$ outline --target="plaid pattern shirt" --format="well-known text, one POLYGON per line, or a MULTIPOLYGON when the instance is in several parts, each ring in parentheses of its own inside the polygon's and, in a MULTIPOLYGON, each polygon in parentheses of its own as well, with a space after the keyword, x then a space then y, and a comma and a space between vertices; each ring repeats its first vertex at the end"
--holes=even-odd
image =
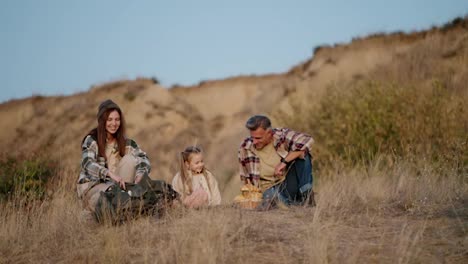
MULTIPOLYGON (((287 128, 273 128, 273 146, 280 157, 285 158, 290 151, 305 151, 310 153, 311 146, 314 141, 312 137, 306 134, 294 131, 287 128)), ((248 178, 252 183, 258 184, 260 177, 260 158, 255 153, 252 137, 249 137, 244 140, 239 149, 238 153, 238 157, 240 168, 240 178, 245 183, 248 178)))
MULTIPOLYGON (((91 181, 102 181, 106 179, 109 170, 107 166, 107 162, 103 159, 105 158, 98 157, 98 145, 96 140, 92 136, 88 135, 83 142, 82 147, 82 156, 81 169, 78 181, 78 183, 83 183, 91 181)), ((130 154, 134 156, 137 160, 136 172, 136 176, 148 176, 151 170, 151 166, 148 158, 145 152, 142 151, 136 143, 136 142, 132 140, 127 138, 126 143, 126 154, 130 154)))

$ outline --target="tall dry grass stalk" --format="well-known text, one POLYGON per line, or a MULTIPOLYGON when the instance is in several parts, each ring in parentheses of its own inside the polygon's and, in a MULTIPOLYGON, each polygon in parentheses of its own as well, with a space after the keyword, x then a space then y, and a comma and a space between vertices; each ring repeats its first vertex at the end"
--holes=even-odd
POLYGON ((50 199, 27 204, 11 201, 1 205, 0 258, 5 263, 209 263, 366 263, 370 262, 387 263, 441 262, 462 263, 468 259, 468 247, 466 239, 468 226, 468 186, 455 175, 447 175, 441 178, 428 166, 423 170, 416 170, 413 164, 400 163, 392 167, 384 166, 378 161, 367 167, 337 167, 329 170, 315 186, 318 204, 315 208, 292 207, 288 210, 275 210, 264 212, 246 211, 226 206, 202 210, 171 209, 161 220, 149 217, 127 222, 119 226, 99 225, 81 218, 81 206, 73 190, 74 172, 65 172, 50 199))

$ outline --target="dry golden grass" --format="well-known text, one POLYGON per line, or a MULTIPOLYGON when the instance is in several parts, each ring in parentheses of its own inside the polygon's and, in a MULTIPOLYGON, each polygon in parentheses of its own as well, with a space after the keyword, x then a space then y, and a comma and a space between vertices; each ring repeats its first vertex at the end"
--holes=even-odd
POLYGON ((440 178, 429 168, 415 170, 413 165, 401 163, 390 168, 381 166, 378 161, 368 168, 348 168, 338 167, 330 170, 317 181, 315 187, 318 205, 314 208, 293 207, 288 210, 274 210, 263 212, 241 210, 227 206, 202 210, 171 209, 163 219, 145 218, 132 221, 119 226, 107 226, 88 221, 81 217, 81 207, 73 189, 74 172, 68 172, 57 185, 52 199, 15 208, 12 201, 1 206, 0 257, 3 263, 232 263, 464 263, 468 260, 468 184, 455 174, 440 178), (416 175, 415 171, 423 172, 416 175))
MULTIPOLYGON (((193 89, 167 91, 144 80, 116 82, 70 97, 38 97, 0 105, 0 115, 6 126, 0 138, 5 149, 30 152, 37 149, 58 159, 64 170, 60 178, 50 183, 53 195, 44 200, 26 203, 20 197, 0 204, 0 263, 364 263, 468 263, 468 192, 466 136, 468 121, 466 113, 468 64, 468 36, 466 17, 461 24, 450 29, 434 30, 406 36, 379 36, 317 51, 313 58, 284 75, 204 83, 193 89), (115 99, 128 113, 129 133, 150 154, 156 177, 168 180, 173 174, 170 167, 181 144, 198 139, 207 151, 207 163, 216 167, 224 197, 234 197, 239 187, 235 150, 244 134, 243 122, 250 115, 292 103, 287 112, 296 118, 286 122, 270 112, 276 126, 285 126, 310 133, 316 140, 313 150, 316 164, 314 189, 317 193, 317 207, 261 212, 240 210, 227 205, 209 210, 171 209, 163 219, 143 218, 117 226, 98 225, 83 218, 74 187, 79 157, 79 143, 83 133, 95 125, 95 109, 99 102, 109 97, 115 99), (337 115, 337 108, 322 102, 332 86, 336 87, 341 100, 333 101, 337 107, 344 102, 342 94, 353 86, 369 81, 381 83, 382 98, 390 98, 386 88, 414 89, 423 95, 432 89, 435 80, 447 93, 441 107, 427 107, 431 114, 396 103, 394 108, 377 108, 384 111, 376 125, 401 124, 399 137, 406 146, 437 146, 434 151, 383 153, 391 158, 381 158, 378 150, 365 168, 355 164, 341 165, 336 152, 324 144, 329 140, 336 142, 346 139, 343 134, 319 133, 321 129, 339 128, 349 118, 380 112, 365 106, 353 112, 346 108, 342 115, 337 115), (311 115, 321 104, 330 109, 330 119, 311 115), (429 158, 441 153, 452 159, 437 160, 447 166, 436 166, 429 158), (405 118, 405 113, 414 114, 417 120, 405 118), (233 98, 241 99, 235 106, 229 105, 233 98), (421 124, 417 129, 409 129, 415 124, 421 124), (415 138, 414 142, 405 143, 409 138, 415 138), (57 131, 50 127, 65 128, 57 131), (438 127, 433 124, 447 124, 438 127)), ((438 102, 440 98, 407 93, 408 106, 417 105, 421 98, 438 102)), ((338 144, 338 147, 356 146, 359 135, 352 140, 338 144)), ((360 106, 374 101, 371 97, 360 106)))

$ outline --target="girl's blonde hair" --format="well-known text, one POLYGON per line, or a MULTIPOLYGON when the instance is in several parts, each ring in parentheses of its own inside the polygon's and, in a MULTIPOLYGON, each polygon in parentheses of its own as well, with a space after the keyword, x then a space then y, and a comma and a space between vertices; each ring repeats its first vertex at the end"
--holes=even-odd
MULTIPOLYGON (((192 154, 202 154, 203 152, 201 148, 197 146, 189 146, 185 148, 185 150, 180 153, 180 169, 179 171, 183 185, 184 191, 185 194, 189 195, 193 192, 192 183, 192 179, 188 173, 188 170, 186 169, 185 162, 190 162, 192 154)), ((205 166, 204 166, 202 170, 202 174, 203 174, 208 185, 208 187, 211 193, 211 185, 209 180, 208 179, 208 171, 205 166)))

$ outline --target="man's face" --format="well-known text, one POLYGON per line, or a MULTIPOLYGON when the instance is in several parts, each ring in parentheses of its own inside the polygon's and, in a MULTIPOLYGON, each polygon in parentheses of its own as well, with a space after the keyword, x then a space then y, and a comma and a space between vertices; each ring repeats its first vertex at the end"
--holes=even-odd
POLYGON ((263 148, 267 145, 272 141, 272 131, 273 130, 269 129, 266 130, 261 127, 260 127, 255 130, 251 131, 250 130, 250 135, 253 141, 255 148, 259 150, 263 148))

